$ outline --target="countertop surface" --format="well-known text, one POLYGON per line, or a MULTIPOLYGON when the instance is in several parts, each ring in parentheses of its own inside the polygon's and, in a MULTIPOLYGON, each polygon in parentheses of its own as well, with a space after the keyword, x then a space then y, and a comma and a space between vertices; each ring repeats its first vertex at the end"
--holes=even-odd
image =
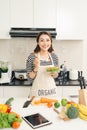
MULTIPOLYGON (((9 83, 6 83, 0 84, 0 86, 32 86, 32 85, 28 80, 24 80, 14 79, 9 83)), ((61 81, 55 80, 56 86, 80 86, 79 81, 77 80, 73 80, 63 81, 65 82, 61 81)))
MULTIPOLYGON (((78 116, 78 118, 67 121, 62 121, 64 120, 59 119, 58 115, 53 110, 53 108, 49 108, 45 105, 34 105, 30 104, 27 108, 24 108, 22 107, 24 103, 27 99, 28 98, 14 98, 14 101, 12 103, 12 110, 16 112, 17 113, 18 113, 22 116, 27 116, 35 113, 39 113, 43 115, 45 117, 52 122, 52 124, 38 128, 37 130, 74 130, 72 129, 79 130, 87 130, 87 121, 85 121, 81 119, 78 116)), ((22 121, 20 128, 17 130, 33 130, 23 119, 23 123, 22 121)), ((3 103, 7 100, 5 99, 0 99, 0 103, 3 103)), ((12 128, 8 128, 7 130, 13 130, 12 128)), ((2 129, 5 130, 7 129, 2 129)), ((76 100, 78 100, 77 98, 76 100)), ((58 99, 59 101, 59 98, 58 99)))

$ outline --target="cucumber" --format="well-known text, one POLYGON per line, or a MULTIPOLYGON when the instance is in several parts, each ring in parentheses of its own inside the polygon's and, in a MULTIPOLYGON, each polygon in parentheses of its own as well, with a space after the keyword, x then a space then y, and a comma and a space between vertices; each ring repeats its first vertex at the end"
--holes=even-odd
POLYGON ((9 106, 13 105, 11 104, 14 99, 13 97, 9 98, 5 103, 6 104, 9 106))

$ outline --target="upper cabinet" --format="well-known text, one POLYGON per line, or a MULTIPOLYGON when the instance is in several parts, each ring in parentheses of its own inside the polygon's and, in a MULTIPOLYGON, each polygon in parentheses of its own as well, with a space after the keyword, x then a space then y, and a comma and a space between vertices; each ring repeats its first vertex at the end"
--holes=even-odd
POLYGON ((10 9, 9 4, 9 0, 0 0, 0 39, 6 39, 10 38, 9 34, 10 26, 10 18, 9 7, 10 9))
POLYGON ((56 28, 57 20, 57 0, 34 0, 34 27, 38 27, 43 28, 41 27, 45 28, 47 27, 50 28, 56 28))
POLYGON ((84 0, 79 0, 81 1, 77 0, 57 0, 57 32, 58 36, 57 34, 57 39, 64 40, 80 40, 84 39, 84 34, 85 36, 84 31, 85 27, 84 20, 84 15, 85 11, 84 10, 84 6, 86 3, 86 1, 84 5, 84 0))
POLYGON ((35 27, 37 28, 42 27, 40 28, 46 27, 44 28, 49 27, 56 27, 57 15, 57 9, 56 11, 57 7, 56 0, 11 0, 11 27, 29 27, 27 28, 31 27, 29 28, 35 27))
POLYGON ((85 31, 87 20, 86 15, 87 9, 86 5, 87 1, 85 0, 0 0, 0 38, 9 38, 9 31, 11 27, 16 27, 35 28, 56 28, 57 30, 57 39, 62 40, 83 40, 86 34, 86 31, 85 31))
POLYGON ((10 0, 10 10, 11 16, 10 17, 11 23, 11 27, 33 27, 33 16, 34 18, 33 13, 34 15, 33 8, 33 0, 10 0))

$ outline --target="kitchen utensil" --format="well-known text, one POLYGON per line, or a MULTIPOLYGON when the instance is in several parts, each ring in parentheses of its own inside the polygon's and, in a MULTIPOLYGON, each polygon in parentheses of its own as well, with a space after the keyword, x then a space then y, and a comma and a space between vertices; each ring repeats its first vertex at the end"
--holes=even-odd
POLYGON ((78 71, 78 79, 83 76, 83 71, 78 71))
POLYGON ((10 83, 12 74, 11 65, 9 62, 3 62, 1 67, 0 70, 0 82, 1 84, 10 83))
POLYGON ((27 79, 27 75, 26 77, 27 73, 25 69, 22 70, 22 69, 19 70, 14 70, 14 74, 16 79, 23 80, 27 79))
POLYGON ((0 69, 0 79, 1 77, 1 67, 0 69))
POLYGON ((82 77, 83 81, 84 90, 86 87, 86 83, 84 77, 82 77))
POLYGON ((64 121, 68 121, 69 119, 67 115, 65 114, 65 110, 63 108, 60 113, 57 109, 54 108, 53 110, 60 116, 58 117, 64 120, 64 121))
POLYGON ((30 100, 25 101, 23 105, 23 108, 25 108, 29 106, 30 103, 31 105, 31 103, 35 97, 36 96, 32 96, 30 100))
POLYGON ((86 85, 84 77, 80 77, 79 79, 80 83, 80 87, 81 89, 79 91, 79 103, 84 105, 87 106, 87 92, 86 85))
POLYGON ((79 104, 83 104, 83 105, 87 106, 87 89, 80 89, 79 92, 79 104))
POLYGON ((83 87, 82 78, 79 78, 80 86, 81 89, 83 89, 83 87))
POLYGON ((86 82, 84 77, 80 76, 79 80, 80 84, 80 88, 82 89, 86 89, 86 82))
POLYGON ((78 70, 72 69, 70 69, 69 74, 69 79, 72 80, 78 80, 78 70))

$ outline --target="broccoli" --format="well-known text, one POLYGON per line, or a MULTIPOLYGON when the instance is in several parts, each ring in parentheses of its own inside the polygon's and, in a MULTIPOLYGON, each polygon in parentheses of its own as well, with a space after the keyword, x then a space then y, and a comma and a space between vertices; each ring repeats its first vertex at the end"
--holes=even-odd
POLYGON ((66 115, 67 113, 67 115, 70 119, 74 119, 78 117, 79 111, 78 113, 78 108, 77 108, 72 105, 68 108, 66 115))

